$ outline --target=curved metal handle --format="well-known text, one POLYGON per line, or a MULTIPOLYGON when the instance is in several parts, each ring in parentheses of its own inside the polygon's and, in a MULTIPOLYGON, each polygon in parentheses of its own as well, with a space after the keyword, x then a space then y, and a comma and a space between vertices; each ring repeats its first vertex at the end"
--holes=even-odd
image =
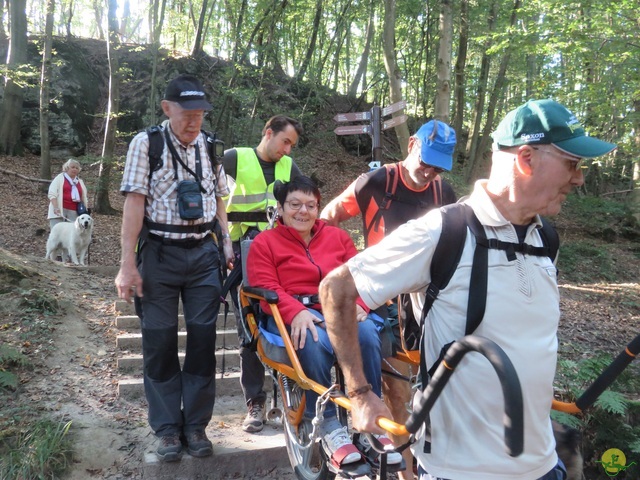
POLYGON ((411 415, 407 421, 406 427, 409 432, 416 433, 420 427, 425 421, 429 412, 462 358, 469 352, 474 351, 483 355, 491 364, 498 376, 502 388, 505 407, 504 423, 506 448, 509 455, 514 457, 519 455, 523 452, 524 434, 523 403, 521 386, 514 367, 506 353, 494 342, 482 336, 466 336, 452 344, 428 385, 420 401, 419 406, 411 415))

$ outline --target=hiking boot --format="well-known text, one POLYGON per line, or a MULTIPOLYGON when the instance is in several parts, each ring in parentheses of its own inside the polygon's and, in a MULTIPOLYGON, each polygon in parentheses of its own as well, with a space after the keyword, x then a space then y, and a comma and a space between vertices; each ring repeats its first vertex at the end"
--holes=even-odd
POLYGON ((166 462, 173 462, 181 460, 182 445, 178 434, 168 434, 159 438, 159 445, 156 451, 156 454, 161 461, 166 462))
POLYGON ((345 465, 355 463, 361 460, 362 456, 360 452, 351 441, 346 427, 340 427, 326 434, 322 437, 322 445, 331 461, 335 466, 339 468, 345 465))
POLYGON ((249 409, 247 414, 243 422, 242 426, 243 430, 247 432, 252 433, 260 432, 263 428, 265 421, 265 402, 254 401, 250 401, 249 405, 249 409))
POLYGON ((187 445, 187 450, 190 455, 194 457, 205 457, 213 454, 213 449, 211 441, 207 437, 205 431, 195 431, 185 435, 184 438, 187 445))

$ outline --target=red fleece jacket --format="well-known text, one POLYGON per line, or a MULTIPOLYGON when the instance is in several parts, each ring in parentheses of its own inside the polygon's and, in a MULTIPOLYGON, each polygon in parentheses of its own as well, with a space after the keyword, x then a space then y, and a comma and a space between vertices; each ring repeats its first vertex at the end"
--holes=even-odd
MULTIPOLYGON (((356 255, 357 251, 349 235, 342 229, 327 225, 324 221, 316 220, 312 230, 312 238, 307 246, 296 230, 286 226, 279 220, 278 226, 274 229, 263 231, 253 240, 247 259, 247 272, 249 285, 256 287, 269 289, 277 292, 279 299, 278 308, 285 323, 290 325, 295 315, 306 308, 301 302, 292 297, 292 295, 317 295, 321 280, 332 270, 356 255)), ((272 312, 267 302, 261 302, 261 307, 267 314, 272 312)), ((357 302, 368 312, 369 310, 360 298, 357 302)), ((315 305, 314 308, 321 311, 321 305, 315 305)))

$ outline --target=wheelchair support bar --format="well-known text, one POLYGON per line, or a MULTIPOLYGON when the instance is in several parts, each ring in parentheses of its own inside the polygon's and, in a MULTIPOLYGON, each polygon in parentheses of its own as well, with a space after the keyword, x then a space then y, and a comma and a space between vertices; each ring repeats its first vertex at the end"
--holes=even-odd
POLYGON ((469 352, 474 351, 483 355, 491 364, 498 376, 502 388, 505 407, 504 423, 506 448, 509 455, 514 457, 522 454, 524 438, 523 401, 520 383, 514 367, 507 355, 497 344, 490 340, 479 336, 466 336, 451 345, 422 396, 418 406, 407 420, 406 427, 410 433, 416 433, 427 418, 428 414, 462 358, 469 352))
POLYGON ((267 303, 271 304, 275 304, 279 301, 278 296, 275 291, 256 287, 245 286, 243 289, 245 293, 255 298, 260 299, 264 299, 267 303))
POLYGON ((575 414, 580 413, 584 410, 592 406, 600 395, 613 383, 622 372, 636 357, 640 352, 640 335, 637 335, 627 346, 614 360, 598 377, 588 389, 574 402, 569 403, 553 400, 552 409, 566 413, 575 414))

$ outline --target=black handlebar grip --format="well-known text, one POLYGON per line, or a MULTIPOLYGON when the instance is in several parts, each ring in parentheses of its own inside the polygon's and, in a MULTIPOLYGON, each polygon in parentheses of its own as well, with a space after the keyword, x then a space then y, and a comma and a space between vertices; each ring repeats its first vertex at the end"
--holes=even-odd
POLYGON ((633 361, 640 351, 640 334, 627 345, 626 349, 617 356, 614 360, 598 377, 593 383, 580 397, 575 403, 580 410, 584 410, 592 405, 602 393, 605 390, 610 386, 628 365, 633 361))
POLYGON ((494 342, 483 337, 469 335, 462 338, 451 345, 424 392, 419 405, 407 420, 406 427, 410 433, 416 433, 420 427, 425 421, 429 412, 462 358, 470 351, 474 351, 483 355, 491 364, 498 376, 502 388, 505 407, 504 423, 506 448, 509 455, 514 457, 519 455, 523 452, 524 434, 523 401, 521 388, 517 373, 512 363, 504 351, 494 342))

